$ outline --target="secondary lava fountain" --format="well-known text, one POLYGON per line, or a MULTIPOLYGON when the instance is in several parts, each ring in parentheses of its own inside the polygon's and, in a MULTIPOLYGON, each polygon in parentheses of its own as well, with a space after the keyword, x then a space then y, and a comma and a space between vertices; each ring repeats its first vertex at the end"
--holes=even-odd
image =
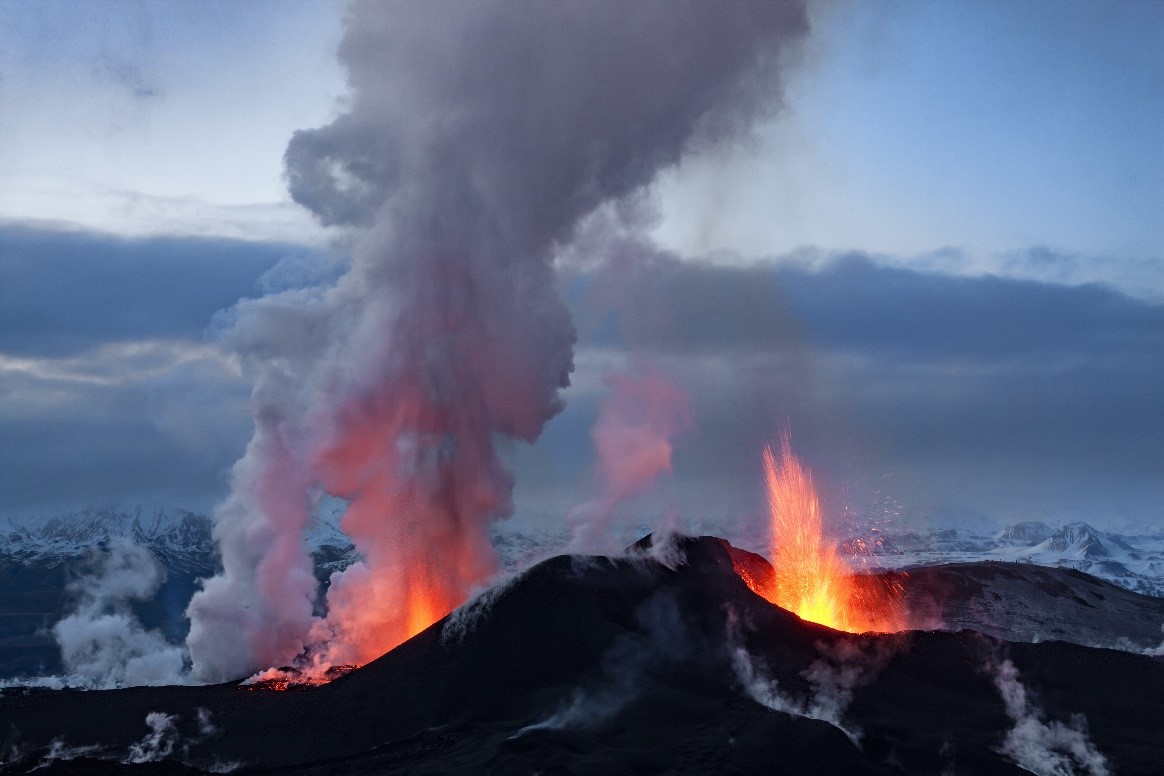
POLYGON ((778 458, 770 447, 765 448, 763 458, 771 527, 770 557, 774 568, 773 575, 761 577, 738 563, 736 570, 753 591, 775 604, 805 619, 848 632, 893 632, 908 629, 909 621, 899 584, 855 573, 838 552, 837 543, 825 535, 823 510, 810 473, 793 453, 789 432, 783 432, 778 458))

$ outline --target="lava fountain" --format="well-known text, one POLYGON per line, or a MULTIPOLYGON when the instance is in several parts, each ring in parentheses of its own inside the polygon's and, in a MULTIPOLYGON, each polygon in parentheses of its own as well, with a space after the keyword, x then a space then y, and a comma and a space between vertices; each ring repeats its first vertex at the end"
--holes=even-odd
POLYGON ((826 535, 823 510, 810 473, 793 453, 789 432, 781 433, 779 458, 769 446, 764 451, 763 458, 771 529, 770 552, 774 573, 761 579, 738 564, 736 570, 753 591, 775 604, 796 614, 804 619, 849 632, 891 632, 909 629, 909 620, 899 584, 855 572, 838 552, 837 543, 826 535))

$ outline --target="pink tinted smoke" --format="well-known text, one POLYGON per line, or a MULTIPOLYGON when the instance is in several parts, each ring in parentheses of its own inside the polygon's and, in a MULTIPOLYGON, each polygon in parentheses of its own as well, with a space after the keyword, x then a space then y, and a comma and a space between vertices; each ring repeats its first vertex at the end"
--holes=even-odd
POLYGON ((619 503, 647 490, 657 477, 671 468, 672 438, 691 425, 690 398, 660 371, 647 367, 625 374, 612 374, 604 377, 604 382, 613 390, 603 402, 592 435, 598 456, 598 472, 607 498, 619 503))
POLYGON ((692 425, 692 415, 689 396, 663 372, 650 366, 638 365, 624 373, 605 375, 604 382, 612 390, 601 403, 597 420, 591 434, 598 457, 596 476, 602 495, 573 510, 568 519, 574 528, 574 547, 593 549, 604 533, 618 505, 647 491, 661 475, 671 469, 672 439, 692 425))

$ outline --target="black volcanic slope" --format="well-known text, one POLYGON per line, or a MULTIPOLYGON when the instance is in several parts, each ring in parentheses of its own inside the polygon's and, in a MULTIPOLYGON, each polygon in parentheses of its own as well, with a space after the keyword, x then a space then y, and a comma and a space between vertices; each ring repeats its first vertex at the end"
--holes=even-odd
POLYGON ((1010 658, 1045 720, 1067 722, 1073 713, 1086 716, 1090 739, 1118 774, 1158 774, 1164 759, 1164 661, 1137 655, 1058 642, 1018 645, 973 633, 919 632, 881 637, 849 635, 807 623, 754 595, 732 569, 733 548, 718 538, 680 539, 681 563, 646 556, 619 559, 560 556, 545 562, 358 671, 323 687, 296 692, 246 691, 231 685, 131 689, 99 692, 51 691, 6 692, 0 699, 1 763, 20 773, 41 763, 50 746, 95 746, 87 758, 56 762, 43 773, 192 772, 238 764, 237 773, 757 774, 924 773, 1025 773, 997 751, 1012 724, 986 666, 1010 658), (844 716, 845 727, 863 732, 858 745, 830 723, 771 710, 748 697, 738 671, 741 655, 766 671, 789 697, 827 699, 818 691, 822 665, 857 683, 844 716), (151 711, 177 715, 178 740, 166 761, 139 766, 117 765, 148 732, 144 719, 151 711), (199 708, 209 711, 216 732, 198 731, 199 708))

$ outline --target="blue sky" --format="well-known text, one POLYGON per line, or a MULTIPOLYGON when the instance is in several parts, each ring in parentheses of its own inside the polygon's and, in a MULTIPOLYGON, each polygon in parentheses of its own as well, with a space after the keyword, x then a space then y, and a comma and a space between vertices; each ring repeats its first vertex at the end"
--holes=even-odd
POLYGON ((761 131, 755 147, 692 165, 694 174, 669 176, 663 231, 667 244, 686 251, 733 249, 747 256, 787 252, 803 245, 891 254, 918 263, 946 247, 963 254, 946 270, 1042 274, 1038 268, 1006 267, 1013 253, 1039 245, 1087 258, 1067 279, 1117 282, 1130 291, 1159 297, 1164 291, 1164 231, 1159 226, 1164 205, 1164 7, 1160 3, 984 2, 900 2, 819 6, 806 64, 792 80, 788 109, 761 131))
MULTIPOLYGON (((663 174, 653 188, 653 237, 704 275, 695 287, 738 290, 694 297, 681 271, 656 300, 690 311, 675 324, 685 344, 655 342, 656 356, 688 380, 704 422, 677 451, 671 498, 701 498, 728 511, 752 498, 754 440, 728 438, 789 416, 810 457, 837 480, 893 479, 894 495, 918 516, 953 508, 1009 517, 1164 520, 1164 347, 1164 8, 1160 2, 945 2, 820 4, 781 108, 738 147, 697 152, 663 174), (753 330, 789 316, 799 323, 795 369, 786 343, 754 342, 753 330), (755 381, 750 394, 725 397, 720 368, 755 381), (772 290, 736 300, 759 276, 772 290)), ((343 3, 5 2, 0 12, 0 511, 44 514, 76 503, 155 501, 206 509, 225 489, 225 473, 249 437, 245 377, 214 334, 234 300, 331 276, 338 233, 320 228, 286 193, 281 159, 292 131, 328 123, 345 106, 344 74, 333 54, 342 34, 343 3)), ((584 499, 598 374, 623 356, 627 323, 613 339, 583 325, 571 405, 532 455, 518 450, 520 500, 547 510, 584 499)), ((581 320, 588 314, 586 294, 567 283, 568 298, 581 320)))

